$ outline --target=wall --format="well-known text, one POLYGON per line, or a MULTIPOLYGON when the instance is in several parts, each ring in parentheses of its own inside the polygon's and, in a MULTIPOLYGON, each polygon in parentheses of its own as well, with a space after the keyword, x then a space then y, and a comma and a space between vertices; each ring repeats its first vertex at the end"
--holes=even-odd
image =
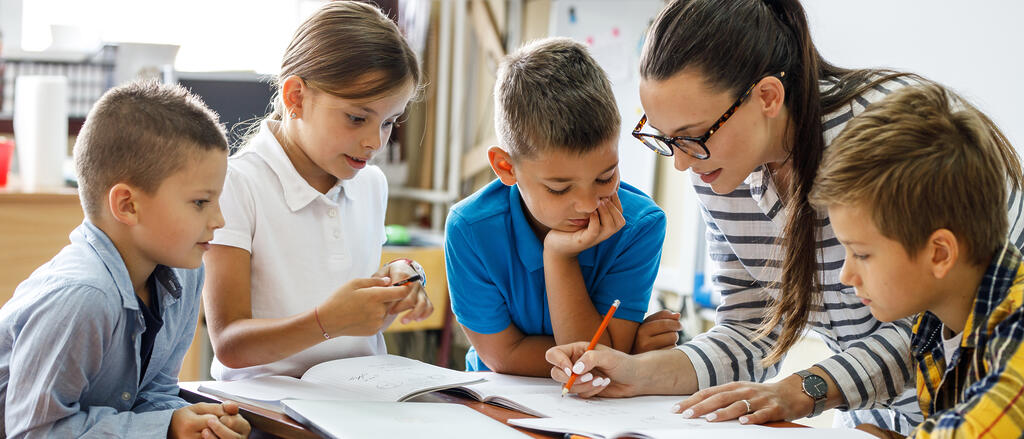
MULTIPOLYGON (((1024 14, 1024 2, 1005 0, 981 2, 959 2, 951 0, 938 0, 929 2, 868 0, 841 2, 826 0, 804 0, 813 37, 821 54, 832 63, 847 67, 886 67, 918 73, 953 88, 970 99, 996 122, 1020 152, 1024 150, 1024 131, 1019 103, 1024 102, 1024 89, 1015 82, 1024 76, 1024 51, 1020 47, 1024 40, 1024 28, 1017 23, 1024 14)), ((695 202, 687 175, 674 170, 670 159, 660 159, 658 165, 657 199, 670 219, 662 265, 670 270, 690 264, 694 255, 693 222, 697 216, 695 202)))

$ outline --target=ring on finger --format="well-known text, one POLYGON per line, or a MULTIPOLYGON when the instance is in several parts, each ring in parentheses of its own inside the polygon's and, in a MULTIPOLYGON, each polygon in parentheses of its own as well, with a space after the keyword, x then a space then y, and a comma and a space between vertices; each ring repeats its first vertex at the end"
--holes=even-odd
POLYGON ((744 399, 740 401, 743 402, 745 404, 746 408, 746 413, 748 414, 752 412, 752 409, 751 404, 748 400, 744 399))

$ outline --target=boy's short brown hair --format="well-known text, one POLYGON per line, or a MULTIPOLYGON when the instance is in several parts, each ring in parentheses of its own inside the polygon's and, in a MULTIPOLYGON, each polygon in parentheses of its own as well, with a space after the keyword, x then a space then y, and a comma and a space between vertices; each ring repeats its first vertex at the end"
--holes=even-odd
POLYGON ((1005 242, 1008 231, 1007 206, 1007 181, 1019 189, 1022 181, 1021 166, 1015 150, 991 120, 961 97, 937 84, 925 83, 906 87, 870 106, 864 113, 852 119, 828 149, 810 192, 809 200, 819 208, 835 205, 862 205, 872 210, 872 221, 883 235, 900 243, 911 257, 920 250, 934 231, 943 228, 949 229, 966 248, 966 260, 976 265, 988 265, 993 254, 1005 242))
POLYGON ((527 43, 515 52, 505 57, 499 65, 495 87, 495 123, 498 140, 514 160, 523 157, 534 157, 538 151, 547 148, 556 148, 581 154, 587 152, 617 135, 621 121, 610 84, 603 70, 589 54, 584 46, 568 38, 548 38, 527 43))
POLYGON ((226 136, 217 115, 204 104, 202 100, 179 85, 167 85, 149 81, 131 83, 108 90, 94 106, 88 115, 74 146, 74 157, 81 201, 87 218, 96 219, 105 207, 107 192, 117 183, 124 182, 149 193, 155 192, 164 179, 183 168, 194 152, 213 150, 228 151, 226 136))

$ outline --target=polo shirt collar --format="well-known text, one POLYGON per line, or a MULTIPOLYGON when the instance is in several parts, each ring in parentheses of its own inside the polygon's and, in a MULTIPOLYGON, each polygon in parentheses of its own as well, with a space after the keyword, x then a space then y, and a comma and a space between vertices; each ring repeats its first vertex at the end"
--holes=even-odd
MULTIPOLYGON (((511 230, 516 246, 516 252, 524 267, 530 272, 543 269, 543 244, 533 231, 523 206, 522 197, 517 183, 509 188, 509 201, 511 221, 511 230)), ((577 258, 581 266, 594 266, 596 257, 596 245, 580 253, 577 258)))
MULTIPOLYGON (((111 276, 122 300, 122 306, 127 309, 139 310, 137 297, 124 261, 117 249, 106 233, 86 219, 71 235, 72 242, 80 240, 84 240, 97 254, 111 276)), ((180 298, 182 291, 181 284, 173 270, 163 265, 156 265, 153 274, 157 282, 175 301, 180 298)))
POLYGON ((352 190, 345 190, 352 180, 339 180, 326 194, 322 194, 311 186, 297 171, 268 125, 280 123, 276 121, 264 120, 256 136, 251 143, 253 148, 253 152, 261 156, 278 178, 286 203, 291 211, 295 212, 305 207, 318 198, 323 197, 332 200, 337 200, 342 196, 352 199, 352 190))

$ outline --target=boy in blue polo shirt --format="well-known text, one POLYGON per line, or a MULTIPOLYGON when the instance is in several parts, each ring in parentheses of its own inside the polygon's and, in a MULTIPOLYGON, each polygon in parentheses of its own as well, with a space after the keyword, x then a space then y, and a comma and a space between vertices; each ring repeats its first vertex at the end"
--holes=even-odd
MULTIPOLYGON (((550 346, 590 339, 614 300, 622 302, 599 342, 625 352, 649 349, 655 337, 667 346, 674 346, 677 315, 650 324, 671 326, 672 331, 645 331, 652 339, 634 342, 647 307, 659 264, 665 232, 665 214, 647 195, 619 180, 617 140, 620 119, 608 79, 583 46, 563 37, 532 42, 504 59, 499 67, 495 90, 496 128, 501 144, 490 148, 487 156, 498 179, 453 207, 446 223, 446 264, 453 311, 473 346, 467 354, 467 369, 546 377, 550 370, 543 356, 550 346)), ((584 375, 580 381, 604 386, 608 383, 584 375)))

